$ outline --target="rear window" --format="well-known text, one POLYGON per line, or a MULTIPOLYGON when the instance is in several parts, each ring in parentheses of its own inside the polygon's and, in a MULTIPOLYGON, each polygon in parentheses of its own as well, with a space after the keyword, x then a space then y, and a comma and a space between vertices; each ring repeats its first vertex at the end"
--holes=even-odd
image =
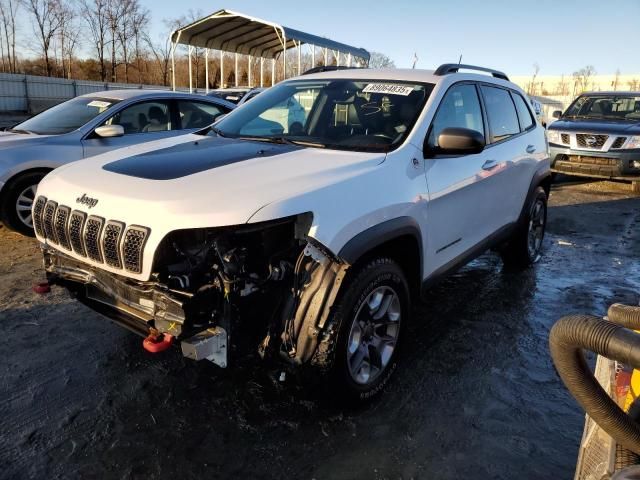
POLYGON ((514 104, 511 98, 509 91, 501 88, 491 87, 483 85, 482 90, 487 112, 491 133, 491 142, 495 143, 506 139, 513 135, 520 133, 520 128, 519 121, 514 104))

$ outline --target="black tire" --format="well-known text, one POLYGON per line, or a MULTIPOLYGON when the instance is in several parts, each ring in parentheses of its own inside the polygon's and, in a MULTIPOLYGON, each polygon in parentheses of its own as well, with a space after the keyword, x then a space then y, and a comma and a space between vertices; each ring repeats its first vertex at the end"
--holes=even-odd
MULTIPOLYGON (((27 236, 34 236, 34 232, 33 227, 26 224, 24 220, 28 220, 28 218, 22 218, 17 208, 18 199, 27 192, 27 198, 33 196, 32 201, 35 200, 35 189, 29 191, 33 186, 37 186, 42 179, 46 174, 46 172, 33 172, 24 174, 13 180, 6 186, 2 198, 2 202, 0 205, 0 218, 5 226, 9 229, 27 236)), ((22 202, 21 205, 26 208, 27 203, 22 202)))
POLYGON ((531 199, 525 208, 525 211, 520 223, 512 235, 507 241, 500 251, 505 266, 516 268, 525 268, 538 261, 540 257, 545 231, 547 218, 547 195, 542 187, 537 187, 531 199), (535 239, 532 239, 530 233, 535 230, 535 239))
POLYGON ((368 262, 354 272, 346 281, 328 320, 328 331, 337 332, 337 340, 320 344, 318 351, 324 374, 324 386, 329 397, 348 404, 362 403, 375 397, 383 390, 397 366, 399 348, 402 342, 402 336, 409 319, 410 308, 409 289, 402 269, 390 258, 378 258, 368 262), (355 372, 359 351, 367 352, 369 365, 368 369, 369 375, 364 374, 367 360, 363 359, 359 370, 355 372), (354 352, 350 351, 356 342, 352 332, 360 332, 359 348, 354 352), (379 342, 384 353, 375 353, 377 340, 384 338, 396 341, 379 342), (381 294, 380 309, 371 310, 370 305, 375 305, 375 298, 381 294), (387 306, 379 320, 373 320, 383 309, 386 302, 387 306), (398 321, 390 320, 398 313, 398 321), (365 328, 360 326, 370 321, 365 328), (378 369, 377 364, 383 367, 378 369))

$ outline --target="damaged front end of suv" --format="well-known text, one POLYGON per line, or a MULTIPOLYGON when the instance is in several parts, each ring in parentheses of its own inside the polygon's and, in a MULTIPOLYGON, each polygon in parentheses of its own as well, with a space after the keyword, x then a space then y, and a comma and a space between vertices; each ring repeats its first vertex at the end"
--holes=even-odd
POLYGON ((305 364, 313 358, 320 341, 331 342, 331 333, 324 330, 330 307, 339 289, 348 266, 307 235, 313 217, 309 213, 267 222, 224 227, 175 230, 166 235, 155 248, 149 279, 140 280, 108 272, 72 257, 79 256, 128 272, 140 271, 149 229, 114 221, 104 221, 39 197, 34 210, 36 232, 46 243, 43 247, 45 268, 49 282, 65 286, 81 301, 123 326, 145 337, 144 347, 151 352, 160 351, 178 342, 185 357, 197 360, 208 360, 223 368, 228 366, 233 356, 230 351, 256 351, 264 358, 280 358, 293 365, 305 364))

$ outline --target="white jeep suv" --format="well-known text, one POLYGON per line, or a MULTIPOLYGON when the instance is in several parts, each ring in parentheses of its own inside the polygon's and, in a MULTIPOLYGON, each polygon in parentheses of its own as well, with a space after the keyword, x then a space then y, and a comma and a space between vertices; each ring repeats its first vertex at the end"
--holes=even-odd
POLYGON ((538 259, 544 234, 550 178, 544 128, 537 124, 527 96, 501 72, 471 66, 446 64, 434 71, 350 69, 314 74, 279 83, 208 128, 197 133, 126 148, 58 169, 41 181, 33 211, 35 230, 44 250, 44 263, 50 282, 67 286, 78 299, 120 324, 145 336, 144 347, 155 352, 177 343, 185 356, 228 366, 241 346, 292 367, 315 369, 344 396, 366 400, 380 391, 394 370, 414 299, 435 281, 492 247, 499 250, 507 264, 525 267, 538 259), (272 110, 299 109, 302 105, 305 115, 291 115, 291 122, 273 122, 272 110))

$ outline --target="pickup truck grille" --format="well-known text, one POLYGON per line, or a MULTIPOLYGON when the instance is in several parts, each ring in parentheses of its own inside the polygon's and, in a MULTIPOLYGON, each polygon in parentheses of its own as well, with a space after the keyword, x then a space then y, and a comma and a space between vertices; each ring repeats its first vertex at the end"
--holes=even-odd
POLYGON ((608 135, 588 134, 576 134, 576 141, 578 146, 583 148, 596 149, 601 149, 604 145, 608 138, 608 135))
POLYGON ((613 143, 611 147, 613 149, 617 149, 621 148, 627 139, 627 137, 617 137, 615 141, 613 143))
POLYGON ((132 273, 140 273, 142 269, 144 247, 150 231, 147 227, 133 225, 127 226, 122 222, 115 220, 106 220, 97 216, 88 216, 85 212, 74 210, 41 196, 36 200, 33 210, 34 226, 38 235, 46 238, 49 243, 58 245, 69 251, 73 250, 79 256, 87 258, 97 263, 105 263, 112 268, 123 269, 132 273))

